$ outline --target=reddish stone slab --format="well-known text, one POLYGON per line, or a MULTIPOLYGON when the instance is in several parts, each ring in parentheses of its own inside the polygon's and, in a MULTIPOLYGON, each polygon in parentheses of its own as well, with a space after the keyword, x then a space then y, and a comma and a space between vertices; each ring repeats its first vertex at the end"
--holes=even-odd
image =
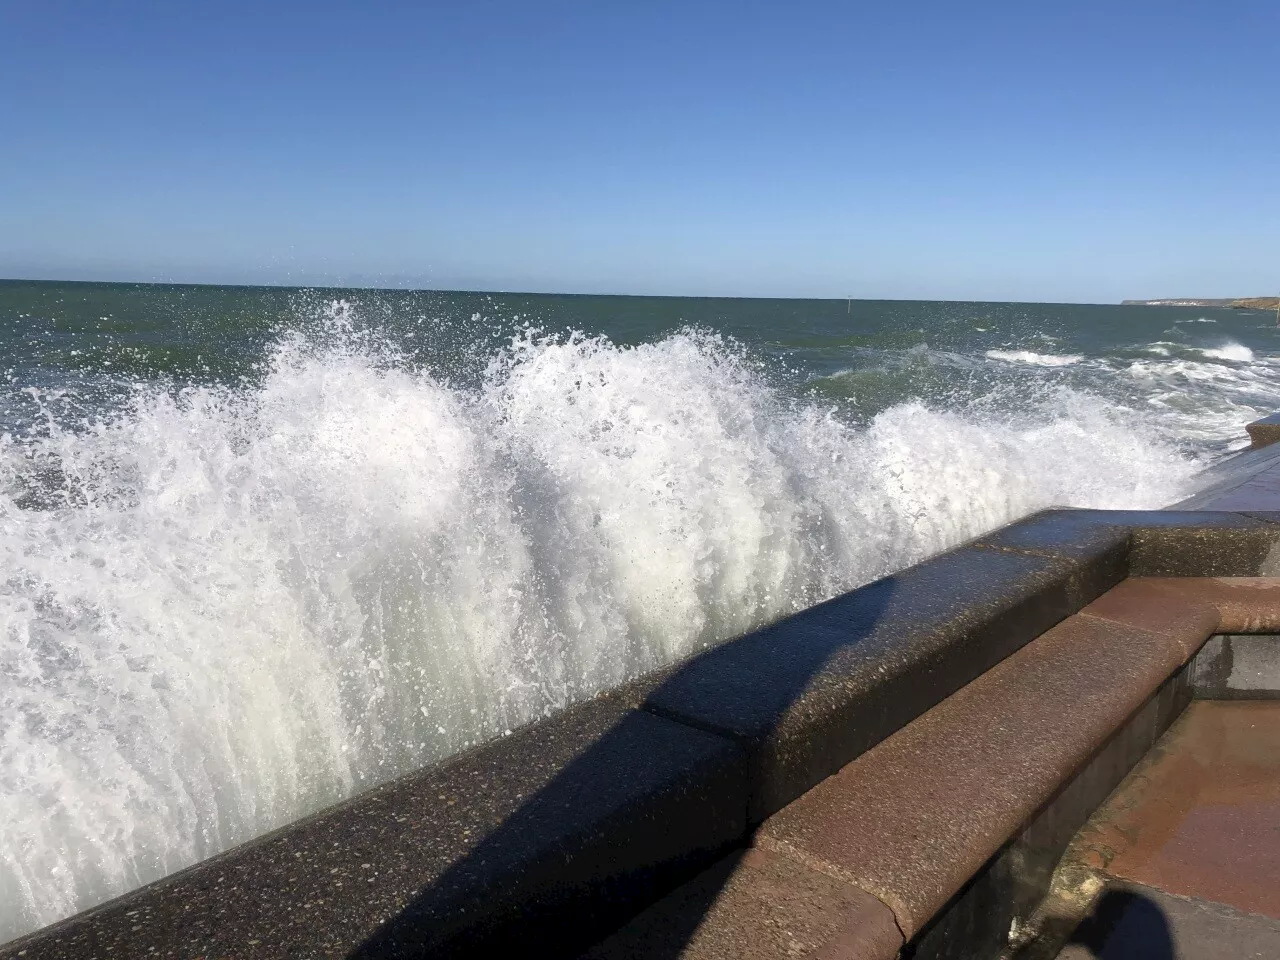
POLYGON ((1210 595, 1218 609, 1220 618, 1218 632, 1258 633, 1280 631, 1280 578, 1268 577, 1221 578, 1211 581, 1210 595))
POLYGON ((1183 645, 1176 638, 1139 631, 1093 617, 1076 617, 1064 621, 764 822, 755 840, 758 847, 793 857, 815 869, 862 887, 889 905, 908 938, 914 935, 1184 661, 1183 645))
POLYGON ((1217 632, 1262 632, 1280 629, 1280 578, 1267 577, 1180 578, 1176 577, 1134 577, 1123 582, 1081 610, 1081 614, 1147 631, 1175 635, 1181 639, 1188 657, 1194 653, 1207 635, 1217 632))
POLYGON ((893 960, 904 942, 890 911, 883 903, 849 884, 806 868, 795 860, 752 849, 729 857, 638 916, 634 921, 584 955, 584 960, 797 960, 893 960))
POLYGON ((1181 645, 1185 657, 1191 656, 1209 635, 1217 630, 1220 616, 1210 585, 1216 581, 1200 578, 1135 577, 1126 580, 1082 609, 1079 614, 1151 633, 1165 634, 1175 637, 1181 645))
POLYGON ((1273 701, 1196 701, 1080 835, 1081 859, 1111 876, 1154 887, 1172 894, 1221 903, 1241 911, 1280 919, 1280 703, 1273 701))

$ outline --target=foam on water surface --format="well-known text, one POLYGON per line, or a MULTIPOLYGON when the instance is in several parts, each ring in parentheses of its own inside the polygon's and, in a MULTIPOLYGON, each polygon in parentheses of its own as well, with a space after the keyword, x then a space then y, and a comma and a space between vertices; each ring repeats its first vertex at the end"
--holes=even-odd
POLYGON ((985 356, 991 359, 1010 362, 1052 367, 1073 365, 1081 361, 1084 357, 1080 355, 1065 355, 1043 354, 1025 350, 993 350, 987 350, 985 356))
POLYGON ((1233 342, 1228 342, 1218 347, 1202 349, 1200 352, 1207 358, 1245 363, 1254 360, 1254 353, 1249 347, 1233 342))
MULTIPOLYGON (((491 360, 476 385, 456 386, 368 338, 280 336, 260 376, 234 385, 175 388, 141 381, 112 413, 67 420, 49 391, 31 394, 49 412, 40 431, 0 441, 0 665, 0 940, 19 935, 228 848, 364 788, 488 739, 627 679, 911 563, 1046 505, 1155 508, 1189 493, 1202 459, 1169 439, 1193 427, 1218 440, 1252 400, 1276 396, 1266 370, 1161 358, 1106 364, 1068 355, 1049 359, 1130 385, 1140 400, 1128 404, 1058 380, 1033 391, 894 403, 860 423, 779 386, 738 345, 707 332, 683 330, 629 347, 601 337, 519 335, 491 360), (1178 384, 1210 378, 1221 403, 1211 411, 1178 408, 1178 384)), ((908 359, 972 370, 989 362, 981 355, 913 348, 908 359)), ((1035 366, 1044 356, 1022 352, 1011 358, 1035 366)))

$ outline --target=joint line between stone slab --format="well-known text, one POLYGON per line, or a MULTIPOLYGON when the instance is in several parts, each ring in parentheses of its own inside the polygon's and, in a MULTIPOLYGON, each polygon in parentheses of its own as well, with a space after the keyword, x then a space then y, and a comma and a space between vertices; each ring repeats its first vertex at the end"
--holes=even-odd
POLYGON ((750 745, 751 741, 750 737, 724 728, 677 713, 661 706, 645 701, 638 706, 640 710, 698 731, 711 734, 729 740, 735 744, 744 748, 750 745))

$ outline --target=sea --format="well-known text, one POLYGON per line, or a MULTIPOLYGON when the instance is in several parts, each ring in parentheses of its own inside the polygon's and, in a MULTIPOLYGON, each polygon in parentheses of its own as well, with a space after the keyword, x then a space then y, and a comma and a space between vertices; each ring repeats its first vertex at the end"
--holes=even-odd
POLYGON ((369 788, 1045 507, 1158 508, 1195 493, 1205 468, 1245 445, 1244 424, 1280 408, 1280 334, 1274 314, 1224 309, 1011 303, 667 298, 2 281, 0 297, 0 940, 10 939, 139 886, 369 788))

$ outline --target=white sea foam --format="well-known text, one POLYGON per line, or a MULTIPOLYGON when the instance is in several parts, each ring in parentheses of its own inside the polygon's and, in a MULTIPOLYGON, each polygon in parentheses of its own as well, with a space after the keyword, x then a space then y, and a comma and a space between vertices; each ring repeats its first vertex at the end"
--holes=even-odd
POLYGON ((1042 506, 1157 507, 1187 492, 1195 464, 1158 440, 1144 415, 1065 388, 1013 412, 898 404, 857 430, 823 407, 789 400, 718 337, 687 331, 629 349, 601 339, 518 340, 491 364, 479 389, 457 390, 369 344, 282 339, 261 381, 237 388, 142 388, 111 421, 0 443, 0 667, 0 941, 48 923, 260 834, 361 788, 437 759, 676 658, 912 562, 1042 506))
POLYGON ((1216 348, 1203 348, 1198 350, 1203 356, 1213 359, 1225 360, 1235 362, 1251 362, 1254 358, 1254 354, 1251 348, 1233 341, 1229 341, 1216 348))
POLYGON ((985 356, 992 359, 1013 363, 1018 363, 1049 367, 1068 366, 1078 363, 1084 358, 1080 355, 1065 355, 1043 354, 1025 350, 993 350, 986 351, 985 356))

